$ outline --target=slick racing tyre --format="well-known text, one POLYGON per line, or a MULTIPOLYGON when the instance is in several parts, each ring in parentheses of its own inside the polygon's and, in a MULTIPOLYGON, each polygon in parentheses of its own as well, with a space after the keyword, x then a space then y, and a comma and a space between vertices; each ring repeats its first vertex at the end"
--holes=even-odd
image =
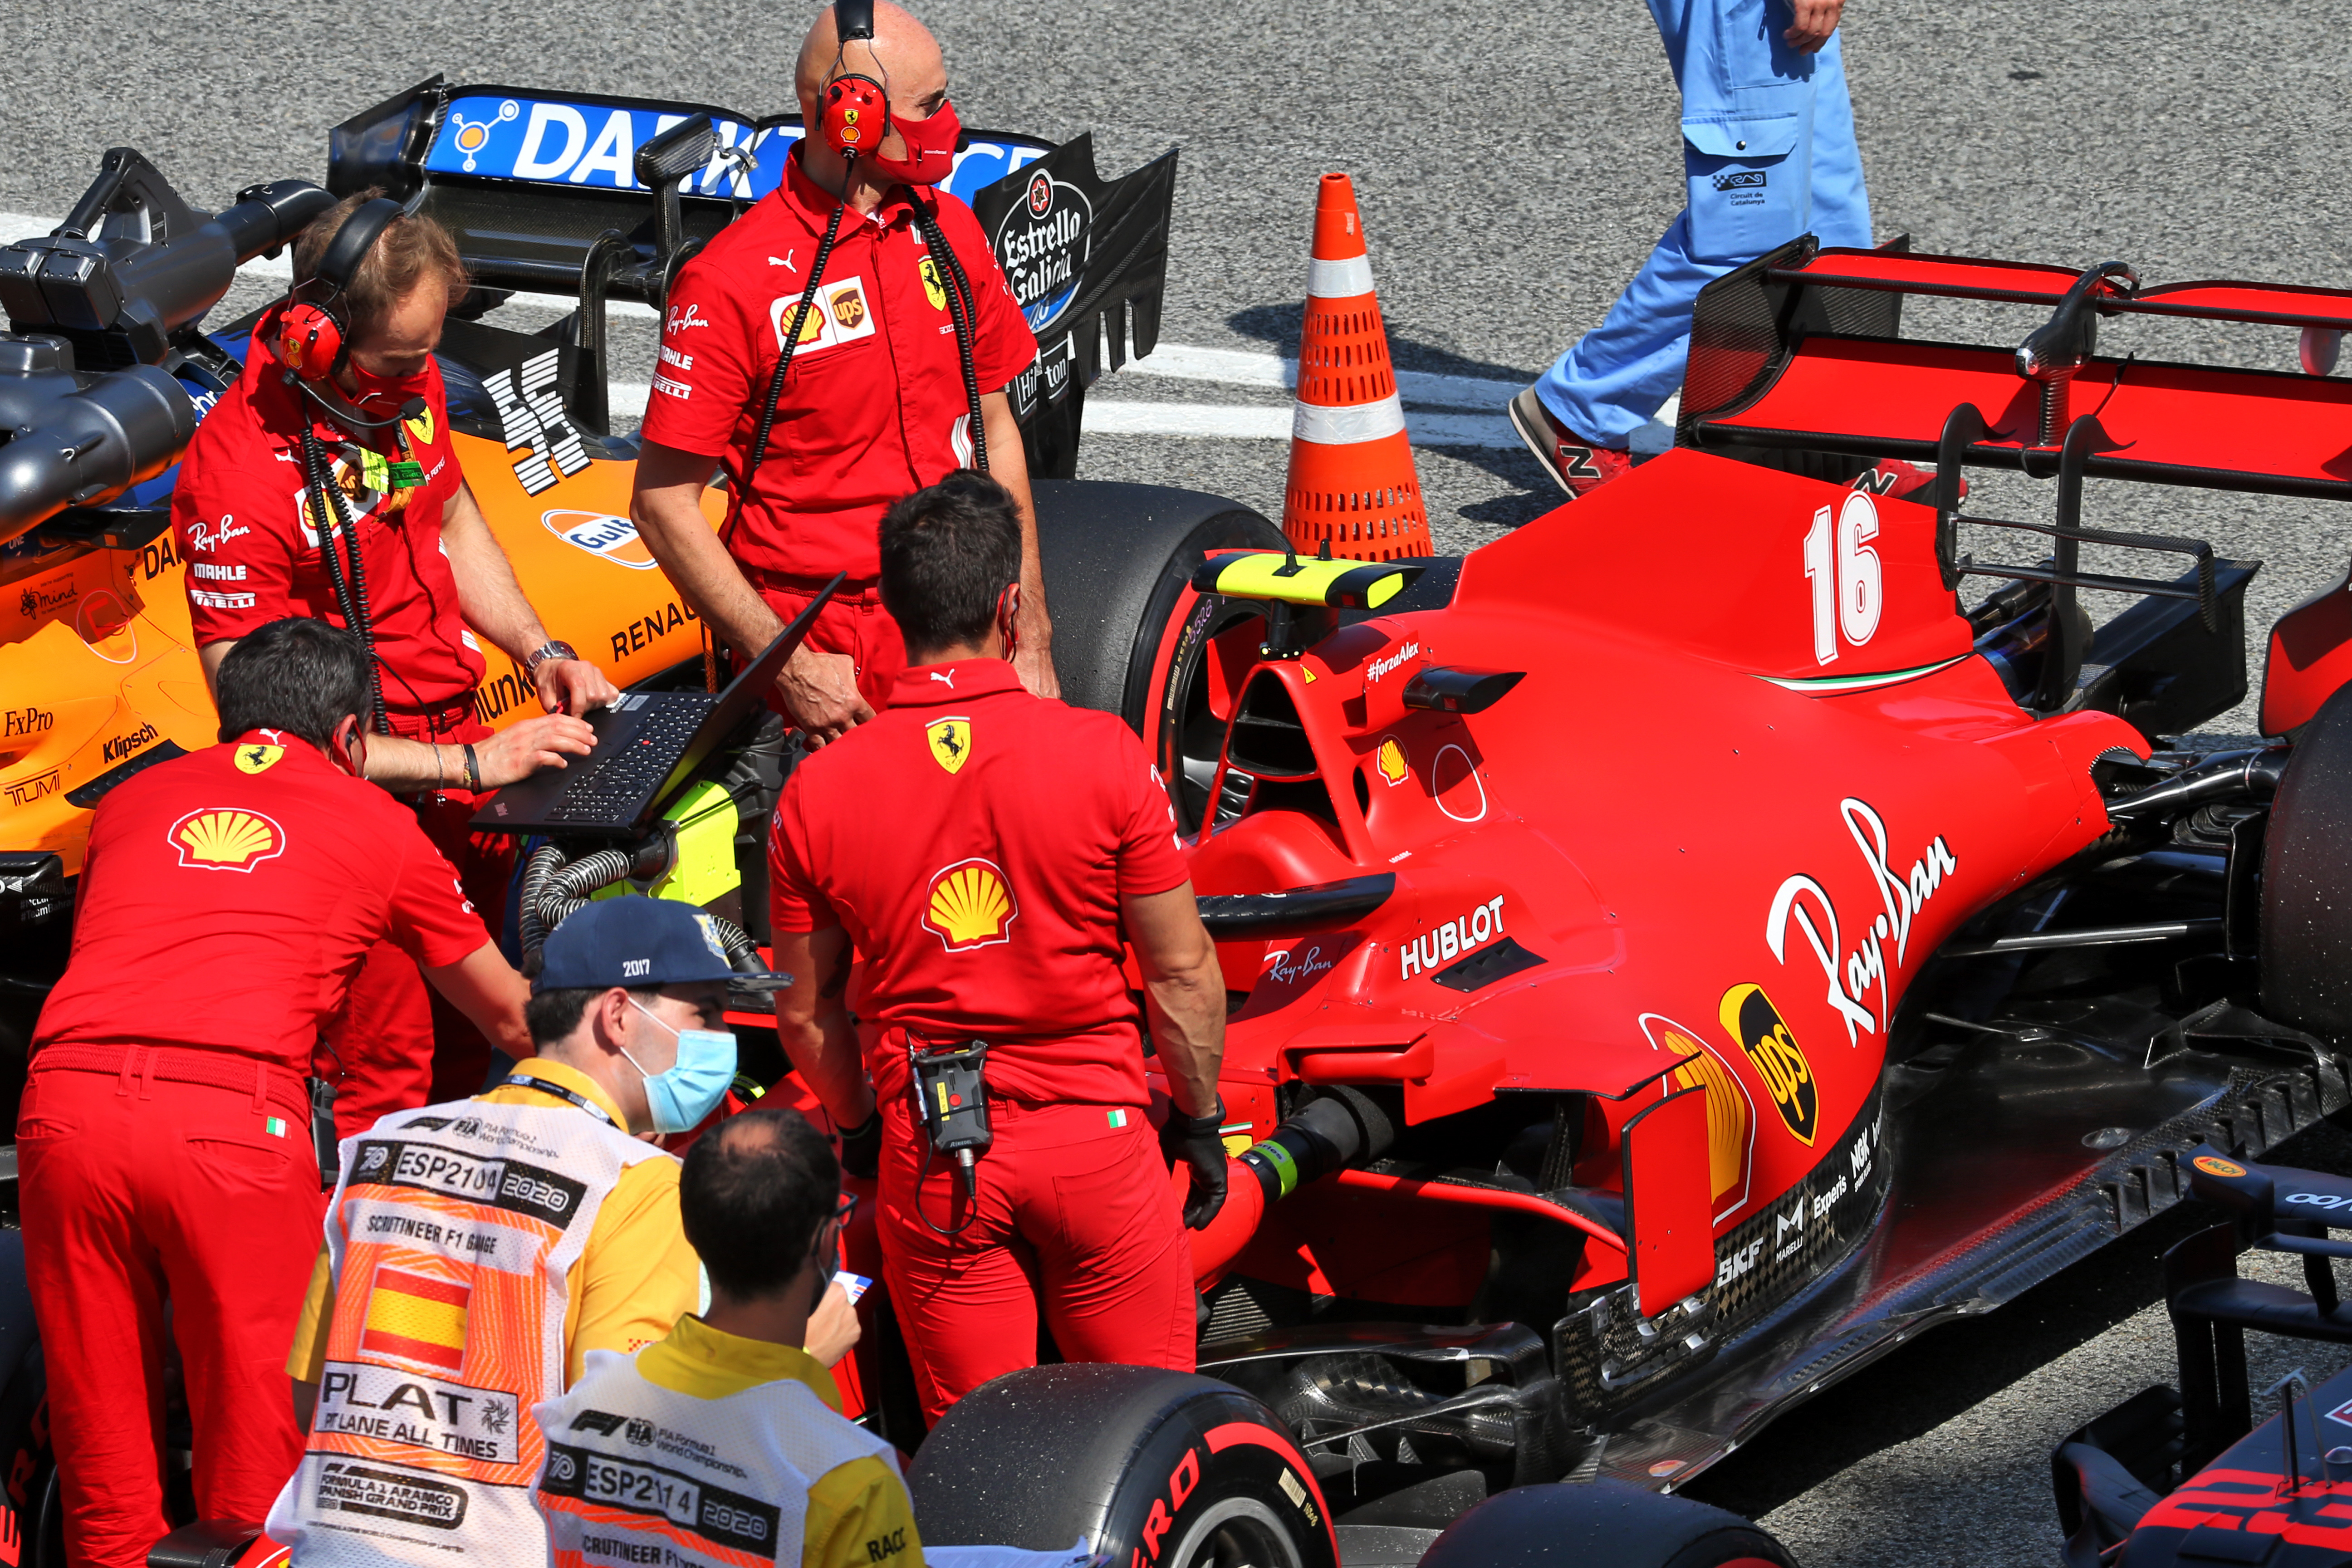
POLYGON ((1512 1489, 1492 1497, 1455 1521, 1423 1555, 1418 1568, 1551 1568, 1557 1564, 1607 1564, 1609 1568, 1792 1568, 1792 1559, 1771 1535, 1740 1517, 1689 1500, 1657 1494, 1620 1481, 1601 1480, 1587 1484, 1559 1483, 1512 1489))
POLYGON ((2260 963, 2263 1013, 2280 1022, 2330 1037, 2352 1034, 2352 685, 2332 695, 2299 735, 2270 812, 2263 840, 2260 963))
POLYGON ((1080 1540, 1118 1564, 1172 1568, 1338 1568, 1337 1548, 1320 1491, 1286 1428, 1263 1404, 1233 1386, 1189 1373, 1106 1364, 1066 1364, 1024 1369, 992 1382, 955 1405, 926 1438, 908 1476, 917 1522, 927 1545, 1003 1544, 1041 1551, 1066 1550, 1080 1540))
POLYGON ((1041 479, 1034 482, 1041 553, 1054 628, 1053 655, 1066 701, 1118 714, 1142 737, 1172 790, 1183 832, 1199 827, 1222 744, 1223 726, 1210 710, 1204 675, 1208 640, 1257 614, 1255 609, 1213 595, 1196 599, 1188 584, 1207 552, 1222 549, 1283 547, 1281 531, 1258 512, 1212 494, 1154 486, 1041 479))

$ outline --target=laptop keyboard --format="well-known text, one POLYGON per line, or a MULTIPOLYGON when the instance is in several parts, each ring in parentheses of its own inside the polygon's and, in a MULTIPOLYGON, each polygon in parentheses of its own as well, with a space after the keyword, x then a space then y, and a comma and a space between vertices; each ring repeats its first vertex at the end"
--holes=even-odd
POLYGON ((647 795, 662 784, 699 725, 711 702, 688 700, 665 702, 645 717, 630 743, 587 772, 572 778, 543 816, 547 822, 625 826, 634 819, 647 795))

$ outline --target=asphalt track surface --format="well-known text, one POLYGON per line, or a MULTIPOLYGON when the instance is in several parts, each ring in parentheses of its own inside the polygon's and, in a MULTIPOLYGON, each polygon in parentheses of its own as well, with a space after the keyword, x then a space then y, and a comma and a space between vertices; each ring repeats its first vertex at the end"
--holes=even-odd
MULTIPOLYGON (((1258 354, 1296 353, 1313 179, 1328 169, 1355 176, 1394 353, 1405 369, 1523 384, 1601 314, 1681 204, 1675 93, 1646 13, 1632 0, 1493 7, 1457 0, 1172 5, 1075 0, 1059 5, 933 0, 927 16, 946 44, 965 123, 1066 137, 1091 130, 1106 173, 1181 147, 1166 342, 1258 354)), ((2339 285, 2347 272, 2337 216, 2352 182, 2352 141, 2341 133, 2351 4, 2227 7, 2185 1, 1854 0, 1845 45, 1879 235, 1908 231, 1919 249, 2080 265, 2120 256, 2150 282, 2216 277, 2339 285)), ((0 211, 61 215, 111 144, 139 147, 206 207, 254 179, 323 174, 326 126, 425 77, 696 100, 760 113, 782 106, 803 10, 678 1, 647 7, 547 0, 417 0, 373 9, 250 2, 55 7, 9 0, 0 10, 11 79, 0 98, 0 211)), ((2169 1372, 2169 1336, 2155 1295, 2159 1236, 2144 1236, 1979 1321, 1939 1330, 1798 1411, 1693 1489, 1765 1521, 1809 1564, 2053 1563, 2058 1543, 2048 1496, 2047 1448, 2069 1428, 2169 1372)), ((2344 573, 2352 516, 2325 504, 2094 483, 2089 521, 2212 538, 2221 553, 2264 561, 2247 605, 2258 682, 2262 632, 2281 611, 2344 573)), ((1276 441, 1089 435, 1083 475, 1191 485, 1277 512, 1286 450, 1276 441)), ((1523 452, 1448 446, 1418 458, 1440 545, 1465 550, 1543 514, 1559 499, 1523 452)), ((2294 342, 2284 329, 2113 326, 2100 347, 2291 369, 2294 342)), ((1125 374, 1097 384, 1094 400, 1281 407, 1279 390, 1125 374)), ((2011 342, 2036 322, 2019 312, 1935 313, 1913 304, 1906 329, 2011 342)), ((1982 507, 2046 516, 2048 490, 2013 479, 1979 486, 1982 507)), ((2343 1363, 2326 1347, 2295 1347, 2256 1377, 2298 1363, 2321 1376, 2343 1363)), ((618 373, 642 378, 651 349, 642 331, 623 342, 618 373)), ((2214 738, 2253 728, 2249 706, 2213 723, 2214 738)), ((2314 1152, 2339 1163, 2352 1143, 2326 1131, 2314 1152)), ((1644 585, 1671 615, 1671 574, 1644 585)), ((265 297, 241 284, 233 308, 265 297)))

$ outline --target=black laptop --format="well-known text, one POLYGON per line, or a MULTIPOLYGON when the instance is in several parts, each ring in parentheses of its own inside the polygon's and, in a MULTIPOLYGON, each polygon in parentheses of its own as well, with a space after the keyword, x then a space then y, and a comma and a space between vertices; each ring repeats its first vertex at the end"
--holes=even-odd
POLYGON ((761 703, 783 667, 845 577, 837 574, 770 645, 720 692, 625 692, 611 705, 585 716, 597 736, 593 752, 562 769, 549 768, 499 791, 471 819, 474 828, 515 833, 591 837, 628 836, 652 822, 657 811, 761 703))

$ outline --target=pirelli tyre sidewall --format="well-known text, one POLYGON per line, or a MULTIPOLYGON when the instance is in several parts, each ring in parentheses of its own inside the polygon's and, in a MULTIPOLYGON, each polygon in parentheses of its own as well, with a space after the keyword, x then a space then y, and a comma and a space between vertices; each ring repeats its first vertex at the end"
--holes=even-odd
POLYGON ((1249 1563, 1253 1568, 1339 1568, 1335 1537, 1312 1471, 1282 1425, 1263 1404, 1235 1387, 1192 1374, 1105 1364, 1031 1368, 996 1380, 956 1405, 926 1439, 908 1479, 926 1544, 1008 1544, 1041 1551, 1066 1549, 1081 1539, 1121 1568, 1213 1568, 1218 1563, 1249 1563))
POLYGON ((2281 1022, 2332 1037, 2352 1033, 2352 685, 2332 694, 2299 735, 2273 804, 2263 837, 2260 950, 2261 994, 2263 1013, 2281 1022))

